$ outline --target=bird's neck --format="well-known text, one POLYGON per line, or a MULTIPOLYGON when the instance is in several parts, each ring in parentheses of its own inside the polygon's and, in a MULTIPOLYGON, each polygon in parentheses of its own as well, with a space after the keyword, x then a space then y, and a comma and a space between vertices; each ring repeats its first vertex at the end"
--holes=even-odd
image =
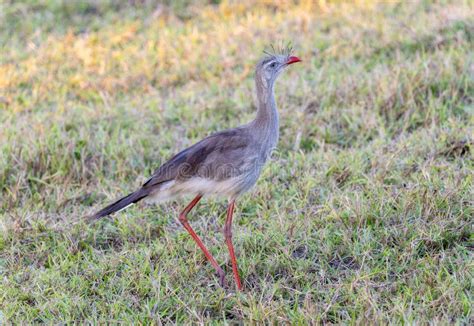
POLYGON ((256 79, 256 84, 258 104, 258 108, 256 118, 252 123, 255 130, 263 145, 269 148, 270 150, 275 147, 278 140, 279 130, 279 118, 274 95, 274 80, 268 84, 257 74, 256 79))

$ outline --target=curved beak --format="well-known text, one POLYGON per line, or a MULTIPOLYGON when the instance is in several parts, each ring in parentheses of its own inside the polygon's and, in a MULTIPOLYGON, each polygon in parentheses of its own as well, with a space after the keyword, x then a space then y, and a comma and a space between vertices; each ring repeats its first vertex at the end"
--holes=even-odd
POLYGON ((288 65, 299 62, 303 61, 301 59, 295 56, 291 56, 289 57, 288 58, 288 59, 286 63, 288 65))

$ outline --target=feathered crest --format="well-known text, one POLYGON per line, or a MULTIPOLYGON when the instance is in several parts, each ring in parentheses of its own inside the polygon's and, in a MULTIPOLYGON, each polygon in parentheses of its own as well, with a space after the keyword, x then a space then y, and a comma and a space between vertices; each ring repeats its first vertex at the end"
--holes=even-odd
POLYGON ((276 55, 283 55, 289 57, 292 53, 293 49, 293 45, 292 47, 291 42, 288 42, 286 46, 283 45, 283 42, 280 47, 276 48, 275 47, 272 43, 270 46, 271 50, 264 50, 263 53, 267 55, 268 58, 275 58, 276 55))

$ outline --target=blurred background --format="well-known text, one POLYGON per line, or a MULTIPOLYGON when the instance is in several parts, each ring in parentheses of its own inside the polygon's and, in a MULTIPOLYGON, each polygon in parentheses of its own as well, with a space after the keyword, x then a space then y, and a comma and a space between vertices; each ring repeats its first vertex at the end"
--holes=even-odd
MULTIPOLYGON (((474 69, 474 7, 472 1, 437 0, 403 1, 160 1, 142 0, 128 1, 0 0, 0 220, 3 233, 0 239, 0 274, 3 284, 0 315, 12 320, 42 321, 91 317, 101 321, 108 316, 121 320, 209 321, 224 316, 230 320, 343 322, 390 321, 469 320, 472 310, 469 294, 469 220, 472 216, 472 169, 474 69), (243 257, 242 269, 249 295, 242 299, 223 300, 224 293, 208 288, 209 268, 188 256, 198 254, 173 220, 181 203, 171 203, 148 210, 133 208, 100 225, 72 228, 84 215, 140 185, 164 159, 216 130, 237 126, 252 119, 255 113, 253 73, 256 62, 271 45, 280 46, 291 42, 303 63, 288 70, 278 81, 276 91, 281 123, 279 153, 265 171, 253 195, 245 197, 238 208, 235 240, 243 257)), ((204 202, 205 219, 195 225, 199 233, 210 232, 218 244, 223 203, 204 202)), ((219 262, 227 260, 225 251, 216 251, 219 262)))

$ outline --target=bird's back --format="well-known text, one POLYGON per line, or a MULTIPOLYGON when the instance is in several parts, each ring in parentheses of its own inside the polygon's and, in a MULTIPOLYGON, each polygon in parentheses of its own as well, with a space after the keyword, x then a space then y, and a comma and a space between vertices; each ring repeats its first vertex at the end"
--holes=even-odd
POLYGON ((177 154, 157 169, 149 180, 143 185, 142 189, 147 189, 150 194, 156 192, 158 201, 184 193, 199 193, 206 194, 215 193, 227 196, 235 196, 247 190, 254 184, 258 177, 263 163, 260 151, 260 145, 248 126, 244 126, 215 133, 177 154), (164 189, 168 193, 163 193, 164 189))

